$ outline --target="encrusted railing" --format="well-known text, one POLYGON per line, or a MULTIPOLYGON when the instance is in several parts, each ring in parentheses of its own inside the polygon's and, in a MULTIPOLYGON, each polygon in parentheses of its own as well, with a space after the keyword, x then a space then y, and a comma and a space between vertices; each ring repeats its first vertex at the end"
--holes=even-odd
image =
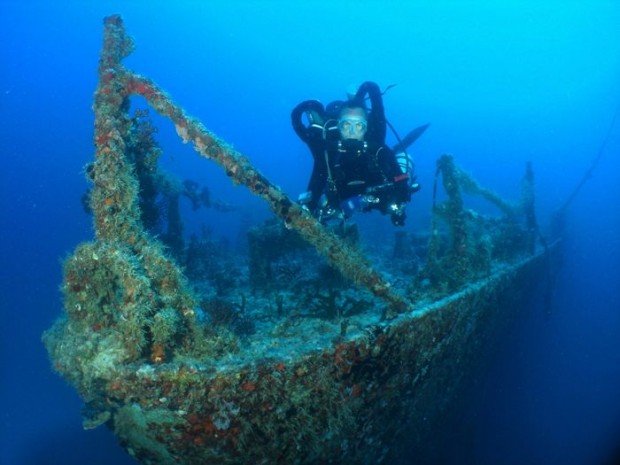
POLYGON ((534 179, 531 165, 529 162, 522 183, 521 199, 518 203, 512 204, 502 199, 498 194, 480 186, 471 176, 455 165, 452 155, 443 155, 438 161, 433 195, 434 199, 432 228, 427 261, 424 277, 431 279, 436 287, 444 286, 446 291, 452 291, 466 282, 479 276, 490 273, 493 260, 507 261, 522 253, 533 253, 538 232, 534 212, 534 179), (496 206, 503 214, 503 218, 491 218, 464 207, 463 193, 479 196, 496 206), (436 205, 437 179, 441 175, 447 198, 444 202, 436 205), (441 220, 448 226, 448 245, 442 243, 443 237, 440 233, 441 220))

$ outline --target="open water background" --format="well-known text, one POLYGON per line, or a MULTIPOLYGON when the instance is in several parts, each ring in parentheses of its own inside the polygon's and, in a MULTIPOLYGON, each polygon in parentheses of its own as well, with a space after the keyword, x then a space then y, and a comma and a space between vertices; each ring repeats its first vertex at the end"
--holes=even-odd
MULTIPOLYGON (((83 211, 79 200, 87 186, 82 169, 93 157, 93 115, 91 110, 104 15, 121 12, 137 49, 125 64, 154 80, 203 123, 249 157, 261 171, 293 197, 305 189, 311 166, 310 154, 290 129, 289 112, 301 99, 316 98, 326 102, 343 97, 348 85, 366 80, 396 86, 384 96, 388 118, 402 132, 429 121, 432 127, 413 148, 422 189, 409 208, 408 231, 428 228, 435 159, 448 151, 484 185, 514 199, 527 160, 535 164, 540 225, 544 228, 552 211, 564 201, 598 152, 620 100, 620 4, 612 1, 320 2, 233 1, 19 2, 1 0, 0 43, 0 464, 134 464, 107 430, 82 431, 78 394, 53 372, 39 337, 61 312, 61 262, 79 242, 92 238, 91 220, 83 211)), ((620 447, 620 239, 620 124, 615 125, 599 165, 569 210, 565 263, 559 274, 551 316, 537 310, 525 316, 495 351, 489 373, 472 396, 442 460, 453 464, 613 464, 620 447)), ((241 206, 254 222, 268 215, 265 207, 178 141, 170 125, 158 119, 166 169, 209 186, 214 196, 241 206)), ((218 216, 204 210, 188 221, 188 231, 218 220, 213 233, 235 240, 241 215, 218 216)), ((390 236, 390 220, 377 215, 362 219, 373 231, 390 236)))

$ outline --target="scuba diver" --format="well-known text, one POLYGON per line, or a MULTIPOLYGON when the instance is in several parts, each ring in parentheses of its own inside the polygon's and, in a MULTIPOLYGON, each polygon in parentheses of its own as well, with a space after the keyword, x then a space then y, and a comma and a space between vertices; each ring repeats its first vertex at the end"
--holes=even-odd
POLYGON ((325 107, 317 100, 307 100, 294 107, 291 116, 293 128, 297 134, 308 146, 313 156, 314 164, 307 191, 299 196, 298 201, 322 222, 336 218, 342 220, 349 218, 355 211, 370 211, 375 209, 384 214, 389 214, 394 225, 403 227, 406 217, 405 208, 413 193, 420 189, 415 181, 412 162, 405 150, 429 125, 416 128, 393 148, 389 148, 385 143, 387 125, 381 91, 376 83, 367 80, 347 101, 335 101, 325 107), (301 120, 305 114, 308 125, 301 120), (370 100, 370 109, 366 104, 366 100, 370 100))

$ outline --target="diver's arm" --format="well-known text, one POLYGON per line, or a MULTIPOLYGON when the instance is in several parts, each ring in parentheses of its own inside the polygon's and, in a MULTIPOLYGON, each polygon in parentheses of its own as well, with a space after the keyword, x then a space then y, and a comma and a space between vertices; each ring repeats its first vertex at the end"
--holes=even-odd
POLYGON ((385 145, 379 149, 378 154, 378 159, 380 168, 382 172, 386 178, 389 182, 394 182, 397 177, 403 173, 398 162, 396 158, 396 154, 388 147, 385 145))
POLYGON ((379 158, 380 166, 386 178, 394 187, 390 189, 391 195, 391 201, 400 202, 408 202, 411 197, 411 192, 409 186, 409 177, 414 173, 403 173, 402 169, 397 160, 394 152, 385 145, 380 152, 379 158))

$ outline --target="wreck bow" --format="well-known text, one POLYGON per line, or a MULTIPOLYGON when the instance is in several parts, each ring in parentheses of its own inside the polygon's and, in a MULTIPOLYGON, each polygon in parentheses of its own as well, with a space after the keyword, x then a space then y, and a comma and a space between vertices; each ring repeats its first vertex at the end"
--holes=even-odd
MULTIPOLYGON (((87 403, 86 428, 104 424, 113 429, 128 452, 145 464, 254 463, 394 463, 401 448, 421 446, 449 409, 463 380, 481 364, 481 354, 531 297, 542 277, 545 254, 535 246, 538 232, 534 216, 533 174, 527 170, 521 200, 513 205, 480 186, 446 155, 438 161, 437 183, 441 175, 447 199, 434 205, 432 230, 427 246, 419 247, 426 263, 408 278, 409 290, 396 291, 355 247, 329 231, 267 179, 244 157, 191 118, 151 81, 128 70, 120 63, 134 48, 119 16, 105 18, 104 44, 99 64, 99 82, 95 95, 95 163, 87 170, 93 184, 90 197, 96 240, 80 245, 64 264, 65 315, 43 336, 56 370, 75 386, 87 403), (183 142, 191 143, 201 156, 217 163, 233 181, 264 200, 287 228, 261 229, 251 237, 269 277, 277 271, 292 278, 288 289, 273 289, 273 279, 254 280, 276 299, 257 312, 266 322, 256 334, 242 338, 224 324, 217 326, 216 315, 247 306, 247 297, 233 305, 218 297, 202 303, 184 273, 160 241, 146 230, 140 201, 141 183, 135 153, 136 120, 128 115, 130 96, 141 95, 153 109, 171 120, 183 142), (290 235, 292 229, 360 290, 320 289, 321 280, 308 281, 294 266, 294 254, 305 250, 290 235), (463 192, 484 197, 500 209, 502 218, 492 218, 464 208, 463 192), (313 310, 306 314, 285 313, 286 304, 313 310), (281 257, 285 243, 293 258, 281 257), (211 313, 211 324, 205 321, 202 308, 211 313)), ((257 290, 252 302, 257 307, 265 301, 257 290)), ((400 242, 403 248, 415 249, 414 239, 400 242)), ((415 252, 398 254, 416 260, 415 252)))

